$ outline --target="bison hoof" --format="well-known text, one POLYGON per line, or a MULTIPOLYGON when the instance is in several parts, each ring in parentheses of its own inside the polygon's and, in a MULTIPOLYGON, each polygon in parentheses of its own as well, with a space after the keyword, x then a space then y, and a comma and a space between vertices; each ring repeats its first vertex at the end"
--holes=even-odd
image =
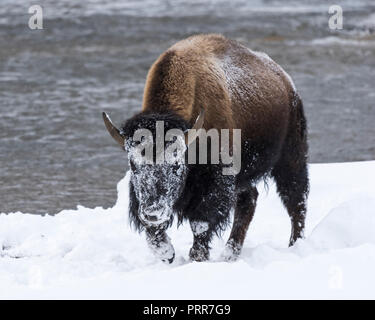
POLYGON ((200 248, 198 249, 193 247, 190 249, 189 256, 191 261, 201 262, 209 260, 209 250, 206 248, 200 248))
POLYGON ((165 234, 164 234, 162 238, 152 239, 148 239, 148 245, 156 257, 157 257, 164 262, 169 264, 173 262, 175 257, 175 251, 169 237, 165 234))
POLYGON ((232 241, 230 239, 227 243, 223 252, 221 255, 221 259, 228 262, 233 262, 237 260, 241 252, 241 247, 232 241))

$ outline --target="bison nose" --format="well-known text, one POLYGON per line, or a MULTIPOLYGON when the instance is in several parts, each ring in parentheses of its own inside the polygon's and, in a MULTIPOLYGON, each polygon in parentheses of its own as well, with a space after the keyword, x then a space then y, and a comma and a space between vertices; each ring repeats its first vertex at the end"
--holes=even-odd
POLYGON ((149 215, 145 214, 144 217, 145 219, 151 222, 156 222, 158 219, 158 217, 154 215, 149 215))

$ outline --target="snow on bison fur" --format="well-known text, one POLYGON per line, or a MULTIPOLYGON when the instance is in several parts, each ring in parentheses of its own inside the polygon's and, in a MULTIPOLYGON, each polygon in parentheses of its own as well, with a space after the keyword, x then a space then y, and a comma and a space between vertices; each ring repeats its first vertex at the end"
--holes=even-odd
MULTIPOLYGON (((254 52, 237 42, 215 34, 191 36, 175 44, 161 55, 150 68, 145 85, 142 110, 117 130, 107 115, 103 113, 104 122, 111 135, 127 152, 131 170, 129 219, 139 231, 145 230, 148 245, 162 261, 172 262, 174 258, 174 249, 166 232, 176 215, 179 223, 189 219, 194 238, 189 256, 192 261, 204 261, 209 259, 210 242, 214 234, 219 235, 229 224, 230 211, 234 208, 233 227, 223 255, 225 260, 235 260, 240 253, 247 231, 255 210, 258 194, 256 186, 260 180, 271 177, 275 180, 278 192, 291 220, 290 246, 303 235, 308 191, 307 150, 307 131, 302 102, 288 74, 264 53, 254 52), (139 160, 134 151, 141 143, 133 138, 137 129, 148 129, 156 137, 157 121, 163 121, 165 131, 178 128, 188 136, 189 129, 229 129, 232 134, 234 129, 241 129, 240 147, 241 165, 239 172, 227 175, 223 174, 223 163, 191 164, 187 161, 177 161, 173 163, 145 163, 139 160)), ((185 159, 193 141, 195 148, 200 142, 200 134, 190 135, 183 140, 184 149, 181 156, 185 159)))

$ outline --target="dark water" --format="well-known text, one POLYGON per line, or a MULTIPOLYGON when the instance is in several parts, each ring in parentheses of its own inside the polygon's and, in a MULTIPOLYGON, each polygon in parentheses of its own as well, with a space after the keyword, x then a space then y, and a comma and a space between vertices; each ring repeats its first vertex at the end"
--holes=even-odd
POLYGON ((90 207, 98 206, 111 207, 116 199, 116 184, 124 175, 126 163, 125 156, 113 142, 105 130, 101 118, 101 110, 109 112, 117 124, 141 108, 143 86, 148 68, 158 55, 176 41, 195 33, 217 32, 241 41, 250 48, 266 52, 291 75, 304 101, 310 132, 310 162, 337 162, 375 159, 375 3, 371 1, 336 1, 344 9, 344 30, 332 32, 328 27, 328 8, 331 3, 326 1, 167 1, 157 0, 145 1, 93 0, 80 2, 72 0, 36 2, 44 7, 44 30, 32 30, 28 28, 28 8, 37 1, 22 0, 0 0, 0 212, 56 213, 65 208, 75 208, 78 204, 90 207))

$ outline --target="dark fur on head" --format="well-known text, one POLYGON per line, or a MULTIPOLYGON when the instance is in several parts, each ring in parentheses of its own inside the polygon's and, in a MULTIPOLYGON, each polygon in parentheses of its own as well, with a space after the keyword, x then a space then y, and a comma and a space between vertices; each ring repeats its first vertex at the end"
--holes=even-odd
MULTIPOLYGON (((154 142, 156 138, 156 121, 164 121, 164 133, 171 129, 179 129, 184 132, 189 128, 189 124, 174 112, 161 113, 143 112, 134 116, 125 122, 121 128, 120 132, 126 137, 128 143, 132 144, 132 137, 138 129, 149 129, 153 135, 154 142)), ((139 201, 137 198, 133 183, 130 182, 129 211, 129 215, 130 221, 137 231, 142 231, 145 227, 139 216, 139 201)), ((167 227, 171 225, 173 221, 173 215, 171 215, 169 222, 162 227, 167 227)), ((154 149, 154 161, 155 159, 155 147, 154 149)), ((185 184, 185 181, 181 182, 185 184)))
MULTIPOLYGON (((181 195, 176 201, 173 208, 178 217, 179 226, 185 219, 207 222, 209 226, 210 236, 213 232, 219 235, 228 225, 230 211, 234 204, 235 199, 234 192, 234 176, 224 176, 222 173, 222 165, 198 164, 188 164, 186 151, 185 155, 187 167, 187 174, 186 181, 180 181, 184 184, 181 195)), ((129 139, 137 129, 146 129, 151 130, 155 139, 156 121, 164 120, 166 133, 168 129, 177 128, 185 131, 191 126, 179 116, 172 112, 162 114, 158 113, 141 113, 136 115, 124 123, 121 129, 121 133, 129 139)), ((142 231, 145 227, 138 214, 139 210, 139 203, 133 185, 130 181, 130 194, 129 213, 130 221, 137 231, 142 231)), ((173 214, 168 224, 164 227, 170 226, 173 221, 173 214)), ((199 153, 196 158, 199 159, 199 153)))
POLYGON ((157 113, 149 111, 145 111, 135 115, 131 118, 124 122, 124 123, 121 127, 120 131, 127 139, 133 136, 136 130, 141 129, 146 129, 150 130, 153 134, 155 140, 156 121, 164 121, 164 129, 166 133, 170 129, 180 129, 185 132, 190 127, 188 123, 183 118, 172 111, 160 113, 157 113))

